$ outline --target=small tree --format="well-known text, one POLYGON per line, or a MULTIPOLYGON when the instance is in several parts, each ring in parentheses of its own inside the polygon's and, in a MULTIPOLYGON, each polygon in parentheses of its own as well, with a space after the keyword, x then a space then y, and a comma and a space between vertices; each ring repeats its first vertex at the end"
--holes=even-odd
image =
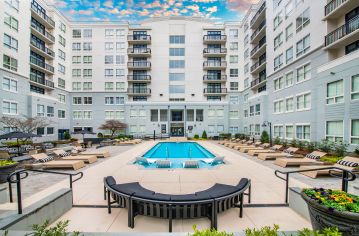
POLYGON ((273 142, 275 145, 279 145, 281 142, 280 138, 278 137, 276 137, 273 142))
POLYGON ((117 120, 107 120, 106 122, 99 127, 99 129, 104 130, 109 130, 111 133, 111 137, 113 137, 115 133, 122 130, 126 128, 127 126, 126 124, 121 122, 117 120))
POLYGON ((64 139, 67 140, 71 139, 71 136, 69 132, 65 132, 64 135, 64 139))
POLYGON ((43 117, 33 117, 31 118, 23 116, 24 117, 14 117, 4 116, 0 118, 0 123, 4 125, 3 126, 16 128, 17 130, 18 131, 26 133, 36 133, 37 129, 45 127, 51 124, 48 119, 47 119, 43 117))
POLYGON ((333 151, 335 155, 339 157, 343 157, 347 151, 347 149, 349 145, 349 144, 342 142, 338 142, 334 143, 333 147, 333 151))
POLYGON ((284 139, 282 140, 281 141, 281 145, 285 148, 289 147, 288 146, 288 141, 284 139))
POLYGON ((260 141, 263 143, 269 143, 270 139, 267 131, 262 131, 261 138, 260 136, 260 141))
POLYGON ((325 153, 330 153, 333 149, 333 143, 328 140, 324 139, 318 144, 318 146, 320 151, 327 152, 325 153))
POLYGON ((202 139, 207 139, 207 134, 205 130, 204 130, 202 134, 202 139))
POLYGON ((194 137, 194 139, 199 139, 199 135, 197 134, 195 134, 194 137))

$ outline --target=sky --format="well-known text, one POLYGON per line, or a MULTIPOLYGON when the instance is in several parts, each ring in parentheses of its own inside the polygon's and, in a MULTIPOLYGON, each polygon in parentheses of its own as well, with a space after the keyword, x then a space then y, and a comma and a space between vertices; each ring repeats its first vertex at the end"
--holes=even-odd
POLYGON ((151 17, 170 16, 198 16, 207 18, 216 22, 233 21, 237 21, 241 19, 250 5, 259 1, 257 0, 111 0, 47 0, 49 3, 54 5, 70 19, 81 21, 97 21, 101 20, 106 21, 121 21, 140 22, 151 17))

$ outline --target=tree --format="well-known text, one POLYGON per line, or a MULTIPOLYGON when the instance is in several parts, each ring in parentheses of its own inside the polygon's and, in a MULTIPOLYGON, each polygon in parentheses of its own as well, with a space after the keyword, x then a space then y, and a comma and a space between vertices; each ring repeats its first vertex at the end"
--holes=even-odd
POLYGON ((263 131, 261 135, 260 140, 262 143, 269 143, 270 139, 267 131, 263 131))
POLYGON ((18 131, 26 133, 36 133, 37 129, 39 128, 43 128, 51 124, 49 120, 47 118, 41 117, 30 117, 32 118, 26 117, 14 117, 4 116, 0 118, 0 123, 4 125, 2 126, 16 128, 17 130, 18 131))
POLYGON ((202 139, 207 139, 207 134, 205 130, 204 130, 202 134, 202 139))
POLYGON ((104 130, 109 130, 111 133, 111 137, 113 137, 115 133, 122 130, 126 128, 127 126, 126 124, 121 122, 117 120, 107 120, 106 122, 99 127, 99 129, 104 130))

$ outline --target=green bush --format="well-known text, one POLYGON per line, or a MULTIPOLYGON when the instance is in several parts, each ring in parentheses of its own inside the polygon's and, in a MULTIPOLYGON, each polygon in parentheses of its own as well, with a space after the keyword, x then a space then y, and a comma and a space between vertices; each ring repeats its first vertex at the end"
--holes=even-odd
POLYGON ((328 163, 333 164, 337 163, 337 161, 342 159, 342 157, 334 156, 327 156, 329 155, 322 157, 321 156, 320 160, 325 163, 328 163))
POLYGON ((298 235, 301 236, 342 236, 342 234, 337 228, 333 227, 334 228, 327 228, 322 231, 323 232, 308 230, 310 229, 304 229, 298 232, 298 235))
POLYGON ((260 141, 263 143, 269 143, 270 139, 270 138, 267 131, 262 131, 261 138, 260 136, 260 141))
POLYGON ((323 139, 318 145, 318 149, 321 151, 328 153, 330 153, 332 150, 333 143, 332 142, 325 139, 323 139))
POLYGON ((54 227, 49 227, 49 221, 45 221, 45 223, 41 225, 33 225, 33 228, 32 226, 34 233, 31 235, 38 236, 77 236, 81 234, 78 232, 74 232, 71 234, 67 234, 66 229, 68 225, 69 221, 68 220, 66 221, 61 221, 57 223, 54 227))
POLYGON ((347 149, 349 145, 349 144, 342 142, 337 142, 333 144, 333 146, 332 151, 333 149, 333 154, 337 155, 338 156, 343 157, 347 151, 347 149))
POLYGON ((275 145, 279 145, 281 142, 280 138, 278 137, 276 137, 273 142, 275 145))
POLYGON ((204 130, 202 134, 202 139, 207 139, 207 134, 205 130, 204 130))
POLYGON ((234 236, 234 234, 232 233, 220 232, 214 229, 211 229, 199 230, 195 227, 197 226, 195 224, 193 227, 194 233, 190 235, 193 236, 234 236))
POLYGON ((242 139, 247 139, 247 135, 246 134, 238 133, 236 135, 235 133, 235 138, 237 139, 244 140, 242 139))
POLYGON ((357 155, 359 155, 359 145, 355 148, 354 153, 357 155))
MULTIPOLYGON (((6 141, 8 142, 4 142, 2 143, 9 147, 18 147, 18 145, 17 141, 6 141)), ((19 140, 19 145, 31 145, 33 142, 30 140, 25 141, 19 140)))
POLYGON ((287 148, 288 146, 288 141, 284 139, 282 140, 281 140, 280 144, 284 147, 282 148, 287 148))
POLYGON ((0 167, 6 166, 14 164, 18 163, 17 162, 10 160, 0 160, 0 167))
POLYGON ((300 148, 298 149, 303 150, 305 146, 305 143, 302 141, 298 141, 297 144, 297 148, 300 148))
POLYGON ((120 134, 122 135, 118 135, 117 138, 120 139, 125 139, 125 138, 129 139, 133 139, 133 135, 126 135, 120 134))
POLYGON ((232 135, 230 134, 232 133, 220 133, 219 135, 220 139, 230 139, 232 135))
POLYGON ((262 227, 261 229, 249 229, 249 228, 245 230, 245 235, 248 236, 276 236, 278 235, 278 231, 279 227, 280 226, 276 225, 275 224, 273 228, 269 226, 262 227))
POLYGON ((100 131, 97 135, 98 138, 103 138, 103 135, 100 131))
POLYGON ((64 139, 66 140, 70 140, 71 138, 71 136, 69 132, 65 132, 64 135, 64 139))
POLYGON ((290 146, 293 147, 297 147, 297 140, 296 139, 292 139, 290 143, 290 146))
POLYGON ((315 142, 306 142, 306 146, 305 144, 307 150, 310 152, 312 152, 316 149, 317 145, 317 143, 315 142))
POLYGON ((199 135, 197 134, 195 134, 194 137, 194 139, 199 139, 199 135))

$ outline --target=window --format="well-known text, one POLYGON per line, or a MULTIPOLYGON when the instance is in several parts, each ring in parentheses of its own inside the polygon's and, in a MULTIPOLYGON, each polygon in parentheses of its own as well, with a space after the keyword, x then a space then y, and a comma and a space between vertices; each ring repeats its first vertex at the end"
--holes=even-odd
POLYGON ((230 90, 233 91, 238 91, 238 82, 230 82, 230 90))
POLYGON ((229 37, 232 38, 238 38, 238 29, 230 29, 229 32, 229 37))
POLYGON ((83 98, 84 100, 84 105, 92 105, 92 97, 85 97, 83 98))
POLYGON ((40 127, 38 128, 37 129, 37 135, 44 135, 45 133, 45 128, 44 127, 40 127))
POLYGON ((86 64, 92 64, 92 56, 84 56, 83 59, 83 63, 86 64))
POLYGON ((276 91, 284 88, 284 81, 283 77, 281 77, 274 80, 274 90, 276 91))
POLYGON ((277 27, 281 24, 283 20, 282 16, 282 12, 277 13, 279 14, 274 18, 274 24, 273 22, 274 27, 274 29, 275 31, 277 27))
POLYGON ((311 94, 309 93, 307 94, 297 95, 296 100, 296 110, 299 111, 303 110, 307 110, 311 108, 311 94))
POLYGON ((82 103, 82 97, 73 97, 73 105, 81 105, 82 103))
POLYGON ((230 69, 230 77, 238 77, 238 69, 230 69))
POLYGON ((63 60, 67 59, 66 58, 66 56, 65 52, 60 49, 58 49, 58 57, 63 60))
POLYGON ((83 111, 83 119, 92 119, 92 111, 83 111))
POLYGON ((73 111, 73 119, 82 119, 82 111, 73 111))
POLYGON ((3 100, 3 114, 12 115, 17 115, 18 113, 18 103, 16 102, 7 101, 3 100))
POLYGON ((110 91, 114 90, 114 83, 112 82, 105 82, 105 91, 110 91))
POLYGON ((8 34, 4 34, 4 46, 15 51, 19 50, 18 49, 18 40, 17 40, 9 35, 8 34))
POLYGON ((60 22, 59 29, 64 33, 66 33, 66 25, 64 23, 60 22))
MULTIPOLYGON (((168 118, 167 114, 167 110, 160 110, 160 121, 162 122, 166 122, 167 120, 167 116, 168 118)), ((192 111, 193 113, 193 110, 192 111)))
POLYGON ((183 73, 169 73, 169 80, 172 81, 184 81, 185 79, 185 74, 183 73))
POLYGON ((229 60, 230 58, 230 62, 231 64, 238 63, 238 56, 236 55, 230 55, 230 56, 229 60))
POLYGON ((278 100, 280 101, 275 101, 274 104, 274 113, 283 113, 284 111, 284 101, 282 100, 278 100))
POLYGON ((350 142, 353 144, 359 144, 359 119, 354 119, 356 120, 351 120, 351 137, 350 142))
POLYGON ((73 43, 72 46, 72 50, 75 51, 80 51, 81 49, 81 43, 73 43))
POLYGON ((248 88, 250 86, 249 79, 250 78, 246 78, 244 81, 244 88, 248 88))
POLYGON ((116 29, 116 37, 121 37, 125 35, 125 30, 123 29, 116 29))
POLYGON ((339 81, 332 82, 327 84, 327 99, 326 97, 327 104, 331 104, 342 103, 344 102, 344 81, 342 80, 337 80, 339 81))
POLYGON ((260 104, 256 104, 255 107, 255 115, 260 115, 261 111, 261 105, 260 104))
POLYGON ((116 50, 121 50, 125 49, 125 43, 121 42, 116 42, 116 50))
POLYGON ((114 35, 114 29, 105 29, 105 37, 113 37, 114 35))
POLYGON ((5 25, 6 25, 10 28, 14 29, 14 30, 18 31, 18 20, 15 18, 6 13, 5 12, 4 21, 5 25))
POLYGON ((310 140, 310 125, 296 125, 296 138, 302 140, 310 140))
POLYGON ((2 82, 2 89, 6 91, 15 92, 17 92, 18 89, 17 80, 11 79, 12 78, 3 77, 2 82))
POLYGON ((66 89, 65 88, 65 84, 66 86, 65 82, 66 83, 64 79, 58 78, 58 88, 66 89))
POLYGON ((183 48, 169 48, 169 56, 185 56, 185 49, 183 48))
POLYGON ((37 116, 42 117, 46 116, 45 115, 45 106, 43 105, 37 104, 37 116))
POLYGON ((47 129, 47 135, 53 135, 54 133, 54 127, 47 127, 46 131, 47 129))
POLYGON ((287 74, 286 73, 285 79, 286 77, 286 80, 285 84, 286 82, 286 87, 289 87, 293 85, 294 79, 293 80, 294 75, 293 74, 295 73, 291 72, 287 74))
POLYGON ((14 70, 12 71, 17 71, 18 64, 17 60, 4 54, 3 57, 3 67, 7 69, 14 70))
POLYGON ((72 62, 73 64, 77 64, 81 63, 81 56, 73 56, 72 58, 72 62))
POLYGON ((113 49, 114 46, 112 42, 105 42, 105 50, 113 50, 114 48, 113 49))
POLYGON ((73 82, 72 85, 72 90, 75 91, 80 91, 81 89, 81 82, 73 82))
POLYGON ((286 50, 286 64, 287 64, 293 61, 293 47, 290 47, 290 48, 286 50))
POLYGON ((188 109, 186 113, 187 113, 187 119, 186 120, 190 122, 193 122, 194 120, 194 110, 192 109, 188 109))
POLYGON ((83 32, 84 38, 92 38, 92 29, 84 29, 83 32))
POLYGON ((274 70, 278 70, 283 64, 283 54, 281 54, 275 58, 274 59, 274 70))
POLYGON ((150 113, 151 113, 150 120, 152 122, 158 122, 158 110, 151 110, 150 113))
POLYGON ((243 99, 245 103, 246 102, 248 101, 249 94, 247 93, 243 95, 243 99))
POLYGON ((290 0, 285 7, 285 17, 288 18, 290 16, 294 9, 294 5, 293 0, 290 0))
POLYGON ((286 41, 287 41, 291 38, 293 37, 293 24, 291 24, 287 26, 285 30, 286 41))
POLYGON ((294 135, 294 129, 292 125, 288 125, 286 126, 285 127, 285 133, 286 131, 285 136, 285 138, 288 139, 293 139, 294 135))
POLYGON ((58 110, 58 118, 63 119, 67 118, 66 117, 66 111, 64 110, 58 110))
POLYGON ((169 68, 184 68, 185 66, 185 61, 183 60, 169 60, 169 68))
POLYGON ((16 10, 18 11, 19 9, 19 0, 6 0, 5 2, 10 6, 16 10))
POLYGON ((83 69, 83 76, 86 77, 92 77, 92 69, 83 69))
POLYGON ((81 77, 81 69, 72 69, 72 77, 81 77))
POLYGON ((169 85, 169 93, 173 94, 174 93, 185 93, 185 86, 183 85, 169 85))
POLYGON ((119 91, 125 91, 125 82, 116 82, 116 90, 119 91))
MULTIPOLYGON (((59 36, 59 40, 60 46, 61 44, 64 48, 66 45, 66 39, 60 35, 59 36)), ((73 49, 74 51, 76 50, 74 49, 73 49)))
POLYGON ((199 122, 203 122, 204 118, 203 120, 203 110, 201 109, 196 109, 196 121, 199 122))
POLYGON ((239 111, 237 110, 230 110, 229 113, 229 119, 239 119, 239 111))
POLYGON ((296 72, 297 79, 296 77, 297 83, 300 82, 310 79, 311 75, 311 69, 310 64, 306 64, 308 65, 305 65, 299 68, 298 67, 296 71, 297 73, 296 72))
POLYGON ((286 112, 293 112, 294 110, 294 99, 292 96, 291 98, 287 98, 286 101, 286 112))
POLYGON ((300 31, 310 23, 310 10, 309 8, 307 9, 300 15, 296 18, 296 32, 299 32, 300 31))
POLYGON ((352 76, 351 81, 351 98, 352 100, 356 100, 359 99, 359 73, 358 75, 352 76))
POLYGON ((62 94, 58 94, 58 99, 60 103, 66 103, 66 95, 62 94))
POLYGON ((105 69, 105 77, 113 77, 113 69, 105 69))
POLYGON ((297 57, 298 57, 306 53, 310 48, 310 35, 305 36, 304 38, 297 42, 296 47, 296 53, 297 57))
POLYGON ((92 49, 92 43, 90 42, 84 42, 83 45, 83 50, 86 51, 91 51, 92 49))
POLYGON ((238 43, 236 42, 230 42, 230 50, 236 51, 237 49, 238 51, 238 43))
POLYGON ((105 111, 105 119, 110 120, 120 120, 125 118, 124 115, 124 111, 120 110, 115 110, 113 111, 105 111))
POLYGON ((81 38, 81 29, 73 29, 72 32, 72 37, 75 38, 81 38))
POLYGON ((185 36, 179 35, 171 35, 170 37, 169 35, 170 44, 184 44, 185 42, 185 36))
POLYGON ((326 139, 330 141, 337 142, 343 141, 343 132, 344 134, 343 125, 343 121, 327 121, 326 124, 326 139))
POLYGON ((48 106, 47 107, 47 117, 54 117, 54 107, 48 106))
POLYGON ((282 138, 284 137, 284 127, 282 126, 278 126, 274 125, 274 137, 277 138, 277 137, 282 138))
POLYGON ((274 49, 275 51, 278 47, 282 45, 283 41, 283 34, 281 31, 281 33, 277 35, 274 39, 274 49))
POLYGON ((116 69, 116 77, 121 77, 125 76, 125 70, 123 69, 116 69))
POLYGON ((230 104, 231 104, 235 105, 233 104, 239 104, 239 97, 237 96, 230 96, 229 99, 230 104))
POLYGON ((125 64, 125 56, 123 55, 116 55, 116 64, 120 64, 121 65, 125 64))

